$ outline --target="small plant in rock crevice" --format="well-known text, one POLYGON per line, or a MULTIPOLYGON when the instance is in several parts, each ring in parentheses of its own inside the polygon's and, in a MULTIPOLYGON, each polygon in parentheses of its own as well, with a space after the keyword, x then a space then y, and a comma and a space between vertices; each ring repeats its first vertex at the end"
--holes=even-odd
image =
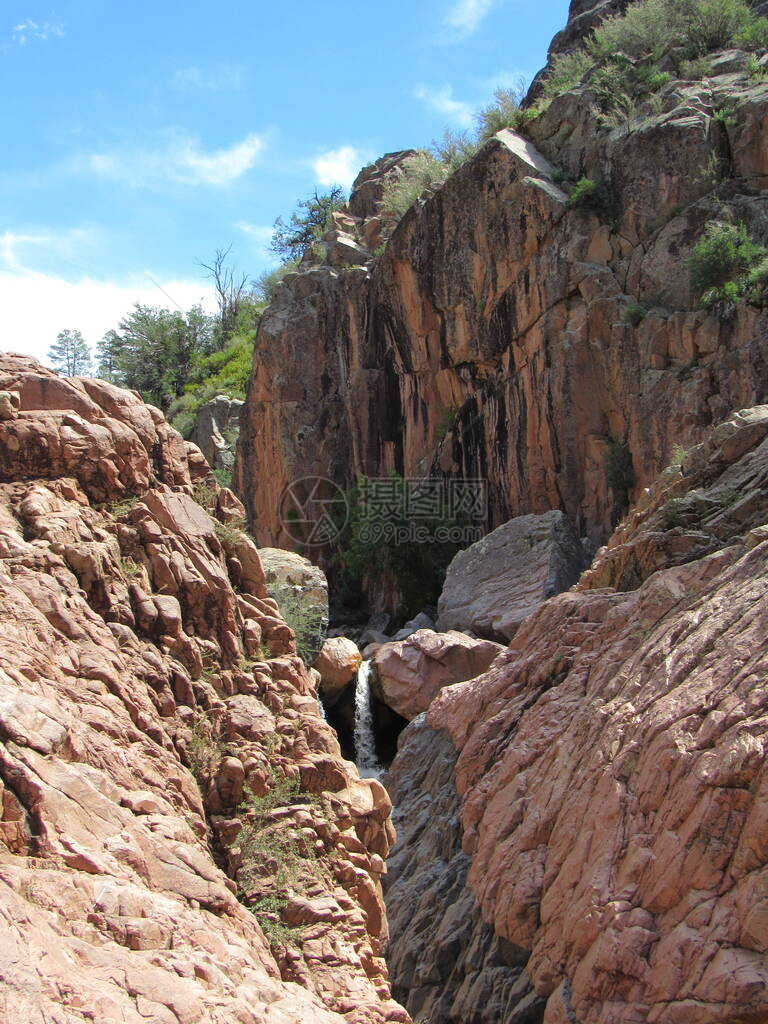
POLYGON ((238 897, 257 918, 272 945, 285 945, 294 942, 296 930, 279 920, 292 891, 301 892, 306 888, 306 875, 319 876, 319 868, 314 848, 304 836, 297 836, 292 825, 284 820, 274 820, 270 813, 280 808, 301 803, 317 807, 317 799, 301 789, 298 780, 292 779, 272 768, 269 786, 265 795, 257 796, 249 788, 241 806, 242 824, 236 843, 240 853, 240 865, 237 870, 238 897), (253 890, 268 880, 272 891, 252 899, 253 890))
POLYGON ((224 546, 236 544, 241 540, 243 536, 247 536, 246 527, 246 520, 242 517, 236 517, 225 523, 214 519, 214 533, 224 546))
POLYGON ((629 324, 636 328, 644 319, 648 311, 644 304, 637 302, 631 302, 622 310, 621 317, 622 322, 629 324))
POLYGON ((615 219, 615 202, 607 183, 582 176, 573 187, 566 204, 567 209, 593 213, 612 221, 615 219))
POLYGON ((131 580, 135 579, 143 574, 143 567, 129 556, 119 558, 120 569, 126 579, 131 580))
POLYGON ((300 590, 289 585, 271 584, 268 588, 272 598, 277 601, 281 617, 294 632, 297 652, 307 666, 315 660, 324 640, 327 621, 323 608, 312 600, 311 596, 303 594, 300 590))
POLYGON ((190 770, 199 783, 203 782, 213 770, 222 756, 222 746, 219 736, 217 727, 204 712, 198 712, 191 726, 191 735, 186 747, 186 754, 190 770))

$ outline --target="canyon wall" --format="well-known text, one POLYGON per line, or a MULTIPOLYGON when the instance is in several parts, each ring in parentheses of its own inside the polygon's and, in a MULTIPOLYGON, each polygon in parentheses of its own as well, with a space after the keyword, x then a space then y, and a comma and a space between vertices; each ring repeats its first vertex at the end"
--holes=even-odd
POLYGON ((314 677, 295 654, 294 636, 267 593, 257 549, 237 525, 243 510, 231 493, 218 487, 201 455, 135 394, 96 380, 63 379, 23 356, 0 355, 0 967, 0 1017, 9 1024, 116 1022, 284 1024, 379 1024, 410 1019, 390 997, 383 951, 387 933, 379 880, 393 835, 386 792, 341 758, 335 733, 322 719, 314 677))
MULTIPOLYGON (((236 478, 259 542, 296 546, 277 513, 285 486, 302 477, 321 475, 347 488, 359 474, 484 478, 489 483, 488 529, 518 514, 563 508, 582 535, 603 543, 624 505, 625 496, 610 483, 610 463, 616 457, 631 461, 636 499, 666 463, 674 445, 696 443, 732 409, 761 402, 768 396, 767 314, 743 304, 725 321, 694 307, 686 257, 705 224, 727 209, 758 238, 768 240, 768 221, 761 191, 768 175, 764 139, 768 85, 747 75, 744 53, 715 56, 711 76, 701 81, 671 80, 660 93, 662 110, 641 111, 631 128, 610 128, 602 122, 586 86, 558 97, 528 125, 526 139, 506 129, 493 138, 431 197, 410 207, 383 248, 361 265, 308 266, 285 277, 261 322, 254 358, 254 373, 243 417, 236 478), (615 208, 602 214, 567 208, 568 184, 583 175, 608 183, 615 208), (635 324, 627 309, 640 302, 648 312, 635 324)), ((348 207, 361 239, 376 216, 376 183, 398 163, 390 159, 363 172, 348 207)))
POLYGON ((460 914, 463 933, 480 937, 482 922, 492 926, 493 940, 516 954, 517 996, 495 1020, 531 1020, 548 1024, 755 1024, 768 1019, 768 853, 766 819, 768 804, 768 649, 768 406, 734 414, 655 483, 572 590, 549 600, 525 621, 509 646, 481 677, 442 689, 422 720, 405 729, 388 781, 403 827, 393 854, 388 898, 391 920, 417 923, 395 930, 390 959, 396 991, 413 1011, 429 1005, 433 1024, 480 1024, 505 990, 500 960, 475 959, 471 975, 459 952, 448 956, 449 942, 425 943, 425 918, 441 937, 447 890, 460 914), (459 843, 469 863, 464 888, 458 867, 459 843), (461 1011, 468 986, 475 997, 469 1013, 461 1011))

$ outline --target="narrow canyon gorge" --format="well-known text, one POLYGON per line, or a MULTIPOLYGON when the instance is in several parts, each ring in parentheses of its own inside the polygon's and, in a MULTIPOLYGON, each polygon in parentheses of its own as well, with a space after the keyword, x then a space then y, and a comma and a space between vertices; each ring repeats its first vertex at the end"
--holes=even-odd
POLYGON ((382 199, 407 173, 415 151, 390 153, 364 168, 319 243, 277 285, 259 322, 246 401, 219 396, 205 405, 189 441, 136 392, 96 378, 61 376, 2 340, 0 391, 0 1022, 27 1024, 768 1024, 768 52, 741 40, 706 48, 706 66, 682 52, 654 53, 652 90, 631 53, 618 62, 641 94, 619 117, 588 63, 556 93, 546 83, 582 54, 597 26, 634 5, 577 0, 518 113, 437 186, 425 190, 398 221, 382 199), (429 482, 440 496, 471 484, 484 500, 462 524, 464 542, 440 549, 439 588, 411 546, 365 538, 354 505, 368 483, 429 482), (714 239, 742 254, 699 287, 696 256, 714 239), (309 535, 303 502, 319 481, 324 534, 309 535), (349 530, 357 577, 341 557, 349 530))

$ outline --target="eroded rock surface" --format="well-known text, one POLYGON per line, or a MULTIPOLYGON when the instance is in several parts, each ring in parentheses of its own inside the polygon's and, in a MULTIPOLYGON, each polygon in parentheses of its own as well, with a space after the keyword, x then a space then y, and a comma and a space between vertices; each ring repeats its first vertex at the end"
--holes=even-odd
POLYGON ((768 411, 764 408, 735 414, 657 483, 596 559, 576 589, 551 599, 523 623, 507 650, 482 677, 441 690, 426 715, 430 727, 447 732, 459 754, 455 769, 464 851, 471 856, 468 883, 495 935, 530 953, 526 969, 536 992, 546 1000, 543 1024, 738 1024, 768 1019, 766 900, 768 881, 765 811, 768 801, 768 692, 763 682, 768 668, 768 411))
POLYGON ((386 791, 341 758, 336 737, 320 716, 314 681, 294 652, 294 636, 269 597, 256 547, 229 523, 237 500, 216 489, 202 457, 136 396, 99 381, 62 379, 26 358, 1 355, 0 390, 8 395, 0 425, 0 975, 0 1017, 11 1024, 93 1021, 273 1024, 406 1021, 405 1012, 391 1000, 381 948, 387 934, 379 881, 392 835, 386 791), (195 481, 203 482, 215 517, 194 500, 195 481), (287 859, 294 867, 288 876, 279 873, 287 859))
POLYGON ((355 679, 362 660, 362 656, 356 644, 347 637, 333 637, 326 640, 313 666, 320 675, 320 687, 323 698, 327 703, 332 705, 338 700, 342 693, 355 679))
POLYGON ((417 1019, 444 1024, 540 1024, 545 1001, 534 993, 525 969, 528 953, 495 936, 492 926, 483 922, 478 904, 465 881, 471 860, 461 849, 460 804, 455 788, 454 773, 457 753, 448 736, 429 727, 422 714, 401 734, 396 760, 383 780, 393 801, 398 839, 388 862, 385 890, 393 940, 388 957, 394 993, 417 1019))

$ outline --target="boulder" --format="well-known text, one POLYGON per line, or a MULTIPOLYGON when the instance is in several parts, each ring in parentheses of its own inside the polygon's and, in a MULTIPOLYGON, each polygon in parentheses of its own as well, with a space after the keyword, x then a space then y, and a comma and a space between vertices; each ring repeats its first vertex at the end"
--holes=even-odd
POLYGON ((433 619, 424 612, 421 612, 412 619, 406 622, 402 628, 396 632, 393 639, 397 641, 404 640, 418 630, 425 629, 434 629, 435 623, 433 619))
POLYGON ((320 691, 327 705, 334 705, 344 690, 356 677, 362 658, 357 646, 353 641, 345 637, 334 637, 326 640, 313 666, 320 674, 320 691))
POLYGON ((502 646, 491 641, 472 639, 459 632, 438 633, 429 629, 420 629, 402 641, 381 645, 373 655, 373 688, 382 701, 404 718, 411 720, 427 709, 436 695, 443 687, 474 678, 483 673, 503 650, 502 646))
POLYGON ((585 564, 584 550, 568 519, 559 510, 514 518, 455 556, 448 569, 444 586, 438 604, 438 629, 443 630, 470 630, 482 637, 508 640, 512 638, 521 622, 546 599, 563 591, 576 582, 585 564))

